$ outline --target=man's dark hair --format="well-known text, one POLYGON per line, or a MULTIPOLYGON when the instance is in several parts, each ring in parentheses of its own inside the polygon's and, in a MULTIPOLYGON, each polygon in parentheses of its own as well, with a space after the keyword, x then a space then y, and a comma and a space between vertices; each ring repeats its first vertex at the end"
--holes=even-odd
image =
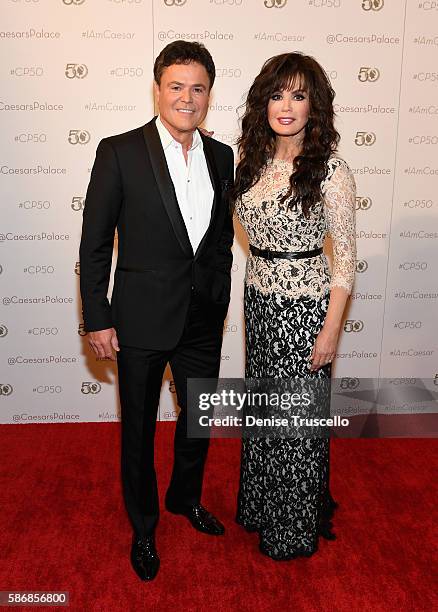
POLYGON ((154 78, 157 84, 160 84, 162 74, 165 68, 175 64, 188 64, 194 62, 201 64, 206 70, 208 74, 210 83, 210 89, 213 86, 216 74, 215 67, 211 54, 202 43, 179 40, 169 44, 163 49, 155 60, 154 69, 154 78))

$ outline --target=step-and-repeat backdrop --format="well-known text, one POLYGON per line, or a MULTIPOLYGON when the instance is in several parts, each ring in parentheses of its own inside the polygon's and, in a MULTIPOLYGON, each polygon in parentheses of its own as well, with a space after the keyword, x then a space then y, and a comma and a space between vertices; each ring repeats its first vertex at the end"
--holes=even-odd
MULTIPOLYGON (((0 255, 1 308, 0 313, 0 421, 7 422, 106 421, 119 418, 115 364, 96 361, 89 349, 81 317, 78 250, 85 193, 99 139, 140 126, 153 116, 152 71, 154 58, 167 43, 180 39, 204 42, 215 59, 217 75, 206 125, 219 140, 232 145, 238 133, 238 109, 248 88, 266 58, 297 49, 316 57, 327 70, 336 91, 337 126, 342 136, 341 155, 349 162, 357 180, 357 280, 346 318, 335 367, 336 377, 437 377, 436 314, 437 310, 438 164, 438 0, 3 0, 0 33, 2 91, 0 95, 1 134, 0 171, 1 196, 0 255)), ((241 229, 237 226, 234 254, 232 302, 224 332, 222 376, 242 377, 244 360, 242 293, 247 243, 241 229)), ((165 374, 159 416, 160 420, 174 420, 176 407, 171 372, 165 374)))

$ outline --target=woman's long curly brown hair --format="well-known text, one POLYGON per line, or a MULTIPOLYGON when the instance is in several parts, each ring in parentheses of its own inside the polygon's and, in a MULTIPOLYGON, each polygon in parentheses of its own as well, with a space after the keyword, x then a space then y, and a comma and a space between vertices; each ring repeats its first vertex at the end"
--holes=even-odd
POLYGON ((290 188, 281 200, 283 202, 291 196, 290 206, 294 207, 301 201, 303 213, 307 216, 311 207, 321 200, 321 183, 326 175, 328 159, 337 148, 340 137, 334 126, 334 117, 333 102, 335 93, 324 70, 314 58, 295 52, 275 56, 266 61, 259 74, 255 79, 247 95, 244 114, 242 118, 242 133, 237 142, 240 160, 237 166, 235 184, 231 194, 232 205, 258 181, 265 166, 275 156, 276 146, 276 135, 269 124, 267 114, 268 103, 273 93, 291 89, 298 83, 300 89, 306 91, 309 97, 310 111, 304 134, 302 149, 294 161, 293 172, 290 178, 290 188))

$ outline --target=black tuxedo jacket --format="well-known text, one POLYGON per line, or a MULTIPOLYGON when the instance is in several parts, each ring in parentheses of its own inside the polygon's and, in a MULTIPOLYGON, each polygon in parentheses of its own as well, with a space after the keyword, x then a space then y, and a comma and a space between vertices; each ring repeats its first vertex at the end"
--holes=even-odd
POLYGON ((192 248, 179 207, 154 118, 144 126, 122 134, 106 138, 99 143, 86 196, 80 250, 80 283, 85 330, 92 331, 115 327, 121 344, 159 350, 166 350, 175 347, 182 333, 189 304, 194 291, 204 303, 213 324, 223 323, 230 299, 233 229, 226 193, 233 183, 233 153, 230 147, 201 134, 206 159, 214 191, 214 198, 210 224, 196 252, 192 248), (117 227, 118 253, 111 304, 107 298, 115 231, 117 227))

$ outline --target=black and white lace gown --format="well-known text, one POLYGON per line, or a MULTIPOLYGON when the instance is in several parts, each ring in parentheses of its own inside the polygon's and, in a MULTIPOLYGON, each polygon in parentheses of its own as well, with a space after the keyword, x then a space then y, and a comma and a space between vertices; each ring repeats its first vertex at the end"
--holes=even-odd
MULTIPOLYGON (((295 211, 288 208, 288 201, 282 204, 278 201, 288 189, 292 164, 282 160, 272 160, 265 169, 259 181, 236 203, 236 213, 248 236, 250 244, 262 249, 277 251, 307 251, 322 246, 327 233, 331 234, 333 245, 333 270, 331 274, 326 255, 292 261, 280 259, 269 260, 249 254, 245 282, 246 378, 328 378, 332 372, 329 364, 312 373, 309 369, 309 358, 317 335, 324 323, 331 287, 339 285, 351 293, 355 268, 355 182, 351 171, 343 160, 332 156, 328 163, 328 171, 322 187, 323 199, 311 211, 310 217, 305 218, 299 205, 295 211)), ((319 535, 327 535, 335 504, 329 492, 329 440, 325 438, 274 438, 269 436, 242 440, 241 470, 236 521, 247 529, 259 533, 261 551, 275 559, 288 559, 298 556, 309 556, 317 550, 319 535)))

